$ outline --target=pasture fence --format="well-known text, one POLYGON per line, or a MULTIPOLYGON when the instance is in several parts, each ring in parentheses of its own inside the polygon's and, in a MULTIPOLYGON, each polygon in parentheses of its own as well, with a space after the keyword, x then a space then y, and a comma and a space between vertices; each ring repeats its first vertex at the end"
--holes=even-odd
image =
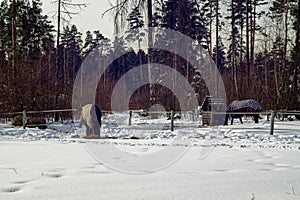
MULTIPOLYGON (((132 126, 133 122, 134 114, 138 114, 146 119, 152 119, 158 116, 163 116, 167 117, 170 121, 168 122, 170 131, 174 131, 174 121, 179 117, 175 115, 179 112, 182 117, 190 116, 188 117, 193 120, 190 121, 197 121, 194 123, 190 123, 186 125, 181 125, 177 127, 185 126, 190 127, 204 127, 200 124, 200 120, 199 116, 202 115, 204 118, 203 112, 198 112, 197 110, 184 112, 171 110, 172 111, 147 111, 140 109, 142 110, 129 110, 128 113, 129 114, 128 121, 128 126, 132 126)), ((22 115, 22 123, 24 130, 26 127, 27 122, 28 116, 48 117, 50 119, 54 120, 54 114, 57 113, 61 114, 64 113, 69 113, 68 117, 70 115, 73 122, 75 118, 79 119, 79 110, 75 109, 62 109, 58 110, 54 110, 32 111, 27 111, 25 110, 21 112, 4 113, 0 113, 0 118, 4 118, 7 123, 7 118, 11 118, 17 115, 22 115)), ((276 116, 279 120, 283 120, 286 118, 290 120, 292 119, 291 116, 295 116, 300 121, 300 111, 290 110, 268 110, 270 111, 258 112, 230 112, 230 114, 238 114, 245 115, 258 114, 262 115, 267 116, 267 120, 270 121, 270 127, 269 134, 273 136, 275 130, 274 126, 276 116)), ((211 111, 209 114, 212 116, 225 115, 229 113, 223 112, 215 112, 211 111)), ((107 114, 111 114, 113 111, 103 110, 101 111, 104 115, 107 114)), ((31 124, 31 126, 45 125, 47 124, 31 124)), ((205 111, 205 116, 207 116, 208 112, 209 111, 205 111)), ((62 123, 63 122, 64 118, 61 118, 62 123)))
MULTIPOLYGON (((21 112, 20 112, 0 113, 0 119, 4 119, 4 123, 8 123, 7 122, 12 120, 13 117, 18 116, 22 116, 22 125, 24 129, 27 127, 35 127, 44 125, 48 125, 46 124, 32 124, 28 125, 27 123, 27 119, 29 119, 29 115, 32 119, 33 117, 42 118, 47 118, 48 122, 52 123, 54 122, 55 114, 59 114, 59 121, 63 123, 66 120, 70 120, 74 123, 75 119, 79 119, 80 113, 81 110, 77 109, 58 109, 56 110, 52 110, 32 111, 27 111, 25 110, 21 112)), ((108 111, 102 110, 102 113, 107 114, 107 113, 111 113, 111 111, 108 111)))
MULTIPOLYGON (((18 115, 22 116, 22 125, 24 129, 26 128, 27 120, 29 117, 27 116, 42 118, 47 118, 49 122, 50 121, 54 119, 54 115, 58 113, 60 116, 60 121, 62 121, 62 122, 67 119, 71 119, 73 122, 73 116, 75 116, 71 113, 76 112, 79 110, 73 109, 59 109, 57 110, 51 110, 33 111, 28 111, 24 110, 21 112, 2 113, 0 113, 0 116, 1 118, 5 118, 5 122, 9 121, 8 120, 8 119, 12 119, 14 116, 18 116, 18 115), (68 113, 67 115, 64 113, 68 113)), ((39 125, 40 126, 44 125, 45 126, 48 124, 31 124, 30 126, 34 127, 39 125)))
MULTIPOLYGON (((290 110, 292 111, 286 110, 268 110, 270 111, 254 112, 230 112, 230 114, 235 114, 246 115, 257 114, 262 115, 267 117, 267 121, 270 121, 270 125, 269 134, 273 135, 275 130, 274 126, 276 116, 281 122, 285 119, 279 116, 285 116, 286 119, 292 120, 291 116, 295 116, 297 118, 296 119, 300 120, 300 111, 290 110)), ((202 115, 202 119, 203 117, 212 116, 218 116, 229 114, 226 112, 216 112, 210 111, 200 112, 200 113, 196 111, 194 112, 190 111, 186 113, 188 113, 192 115, 192 120, 194 121, 195 119, 199 120, 196 124, 197 124, 197 127, 204 127, 204 126, 200 124, 199 115, 202 115)), ((170 130, 173 131, 174 129, 174 123, 175 119, 174 114, 176 113, 180 113, 180 111, 176 111, 170 110, 172 111, 163 111, 165 112, 159 111, 152 111, 146 112, 150 115, 151 114, 161 114, 165 115, 170 116, 170 130)), ((132 113, 137 113, 141 112, 136 110, 134 111, 129 111, 129 121, 128 125, 131 126, 132 124, 132 119, 133 117, 132 113)), ((187 124, 188 127, 192 127, 191 124, 187 124)), ((219 124, 222 125, 224 124, 219 124)))

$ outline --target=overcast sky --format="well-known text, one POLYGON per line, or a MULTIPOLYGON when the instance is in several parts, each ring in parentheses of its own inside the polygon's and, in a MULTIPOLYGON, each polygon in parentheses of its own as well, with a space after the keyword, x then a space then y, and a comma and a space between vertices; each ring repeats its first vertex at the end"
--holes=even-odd
MULTIPOLYGON (((71 20, 71 24, 75 24, 79 30, 80 32, 84 33, 88 30, 92 31, 96 30, 100 30, 106 37, 113 38, 113 17, 108 14, 106 14, 103 19, 102 17, 102 13, 110 7, 108 1, 109 0, 74 0, 71 2, 78 3, 86 3, 87 7, 71 20)), ((43 8, 44 14, 47 14, 50 18, 51 21, 56 22, 56 19, 53 19, 52 17, 54 13, 53 12, 57 11, 57 4, 52 3, 50 3, 56 0, 42 0, 43 4, 43 8)))

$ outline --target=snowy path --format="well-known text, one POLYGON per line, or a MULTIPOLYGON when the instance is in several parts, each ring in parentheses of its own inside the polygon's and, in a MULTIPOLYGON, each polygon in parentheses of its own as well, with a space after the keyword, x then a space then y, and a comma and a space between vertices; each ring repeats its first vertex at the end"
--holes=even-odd
POLYGON ((76 143, 40 142, 0 142, 0 199, 91 199, 211 199, 300 199, 300 151, 294 150, 270 149, 249 149, 216 147, 204 160, 199 158, 202 149, 198 147, 189 148, 187 152, 175 163, 169 167, 157 172, 137 175, 118 172, 108 168, 93 159, 84 148, 84 144, 76 143))

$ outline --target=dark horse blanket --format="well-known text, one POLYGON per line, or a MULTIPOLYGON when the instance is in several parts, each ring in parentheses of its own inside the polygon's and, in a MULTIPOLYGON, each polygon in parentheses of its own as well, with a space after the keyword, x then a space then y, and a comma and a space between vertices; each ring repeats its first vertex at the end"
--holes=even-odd
POLYGON ((247 99, 249 100, 244 100, 240 101, 236 100, 234 101, 227 107, 226 112, 227 113, 225 119, 224 125, 228 125, 228 118, 231 117, 231 126, 233 123, 233 119, 235 118, 239 118, 241 123, 243 123, 242 120, 242 116, 245 114, 239 114, 241 113, 235 114, 229 114, 232 112, 236 112, 247 113, 247 112, 251 113, 250 116, 253 116, 255 123, 258 123, 258 119, 260 118, 259 114, 253 113, 254 112, 261 112, 262 110, 262 108, 258 101, 251 99, 247 99))
POLYGON ((80 120, 80 124, 78 125, 82 126, 82 124, 85 124, 86 128, 86 136, 89 137, 100 137, 101 118, 102 114, 101 115, 101 111, 97 105, 92 104, 88 104, 83 107, 82 108, 80 120))

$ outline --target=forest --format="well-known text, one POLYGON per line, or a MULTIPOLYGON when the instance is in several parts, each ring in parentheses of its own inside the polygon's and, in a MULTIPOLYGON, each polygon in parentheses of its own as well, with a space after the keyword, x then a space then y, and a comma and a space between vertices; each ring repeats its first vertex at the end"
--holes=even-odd
MULTIPOLYGON (((124 38, 118 34, 121 30, 126 31, 139 31, 148 27, 156 27, 172 29, 190 37, 209 54, 220 72, 226 89, 227 103, 236 99, 256 99, 261 103, 264 110, 279 109, 300 110, 300 1, 296 0, 117 0, 105 14, 113 16, 116 34, 112 37, 101 34, 101 27, 97 30, 88 30, 84 33, 79 32, 76 24, 67 23, 62 26, 56 26, 61 22, 51 18, 43 13, 41 0, 2 0, 0 6, 0 113, 15 112, 26 110, 42 110, 63 109, 72 108, 72 94, 74 81, 84 60, 94 48, 106 48, 105 55, 109 57, 117 53, 121 49, 131 49, 130 45, 139 38, 128 37, 124 38)), ((209 95, 204 82, 195 79, 199 78, 191 65, 183 59, 169 52, 154 49, 147 51, 143 49, 132 50, 116 59, 110 65, 97 89, 96 103, 106 110, 111 110, 109 101, 114 86, 120 78, 130 69, 150 62, 161 63, 172 67, 188 78, 196 93, 200 105, 205 96, 209 95)), ((178 103, 171 91, 156 84, 155 89, 158 103, 172 109, 178 109, 178 103)), ((151 104, 149 90, 149 86, 145 85, 137 91, 132 101, 141 107, 147 109, 151 104)), ((62 0, 56 2, 71 3, 71 0, 62 0)))

